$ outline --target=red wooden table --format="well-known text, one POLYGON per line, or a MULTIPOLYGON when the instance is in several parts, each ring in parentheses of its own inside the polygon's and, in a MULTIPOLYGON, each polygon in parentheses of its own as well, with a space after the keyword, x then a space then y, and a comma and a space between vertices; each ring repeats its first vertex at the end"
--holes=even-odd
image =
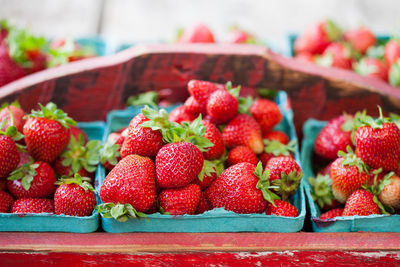
POLYGON ((0 233, 0 266, 81 266, 85 265, 98 266, 109 266, 115 264, 143 266, 179 266, 183 265, 206 266, 236 266, 240 265, 259 266, 285 266, 302 265, 325 266, 400 266, 400 234, 396 233, 311 233, 302 232, 298 233, 162 233, 130 233, 120 234, 100 233, 82 234, 60 233, 0 233))

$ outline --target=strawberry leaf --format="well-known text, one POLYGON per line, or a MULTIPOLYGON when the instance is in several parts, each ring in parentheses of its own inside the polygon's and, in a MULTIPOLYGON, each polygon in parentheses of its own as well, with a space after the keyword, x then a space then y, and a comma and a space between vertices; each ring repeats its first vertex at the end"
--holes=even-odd
POLYGON ((331 20, 330 19, 326 21, 325 22, 323 26, 324 30, 327 35, 329 40, 332 42, 337 40, 341 37, 342 33, 342 31, 338 26, 338 25, 331 20))
POLYGON ((294 170, 287 174, 282 171, 281 174, 281 179, 277 179, 273 181, 272 182, 273 185, 279 187, 276 191, 281 197, 284 201, 290 197, 290 196, 294 195, 297 189, 300 184, 301 180, 304 175, 303 171, 298 173, 296 172, 298 171, 294 170))
POLYGON ((116 165, 117 163, 117 158, 120 157, 120 149, 121 145, 114 143, 117 141, 115 140, 108 140, 105 144, 101 153, 101 164, 103 164, 103 165, 107 162, 108 162, 113 165, 116 165))
POLYGON ((57 108, 56 104, 50 102, 45 106, 43 106, 40 102, 39 105, 41 109, 36 111, 32 110, 31 114, 27 116, 35 118, 36 117, 45 118, 58 121, 64 128, 69 128, 70 125, 75 127, 76 123, 76 122, 60 109, 57 109, 57 108))
POLYGON ((274 99, 278 96, 279 92, 278 90, 269 89, 265 88, 259 88, 258 87, 257 92, 261 97, 270 99, 274 99))
POLYGON ((121 222, 125 222, 129 219, 131 218, 135 218, 140 220, 142 218, 147 218, 146 214, 137 211, 133 208, 131 204, 123 204, 107 203, 103 203, 97 206, 98 211, 97 212, 102 214, 104 218, 113 218, 118 221, 121 222))
POLYGON ((216 168, 216 166, 214 162, 212 161, 204 160, 203 166, 202 169, 198 175, 198 179, 201 181, 203 181, 204 177, 207 176, 211 176, 212 173, 217 173, 216 168))
POLYGON ((276 140, 272 140, 264 139, 263 141, 265 146, 264 151, 267 153, 273 154, 275 156, 279 156, 281 155, 288 156, 291 154, 289 153, 294 153, 296 152, 297 144, 296 140, 292 140, 286 145, 285 145, 280 142, 276 140))
POLYGON ((334 198, 334 196, 332 190, 332 181, 327 173, 327 175, 318 174, 317 177, 309 177, 308 181, 311 187, 311 195, 314 201, 318 204, 320 208, 322 208, 326 205, 331 205, 334 198))
POLYGON ((10 173, 10 176, 6 179, 9 180, 21 180, 21 183, 23 187, 26 191, 28 191, 34 178, 37 174, 36 170, 39 166, 39 164, 31 164, 27 163, 29 164, 24 164, 16 169, 10 173))
POLYGON ((392 65, 389 71, 389 83, 394 86, 400 86, 400 59, 393 64, 392 65))
POLYGON ((130 106, 147 105, 155 109, 157 109, 158 96, 158 92, 154 91, 150 91, 138 95, 136 96, 130 96, 127 101, 127 105, 130 106))
POLYGON ((371 173, 370 172, 370 167, 366 164, 365 164, 363 160, 355 155, 351 147, 349 146, 346 147, 347 152, 341 151, 338 152, 338 156, 344 158, 341 164, 344 166, 353 166, 357 167, 359 172, 361 173, 363 172, 367 174, 371 173))
POLYGON ((379 45, 377 46, 373 46, 369 47, 367 51, 366 52, 366 56, 370 58, 374 58, 382 60, 384 59, 384 54, 385 46, 383 45, 379 45))
POLYGON ((355 64, 354 68, 355 72, 363 76, 367 76, 371 74, 375 73, 378 71, 378 67, 374 65, 368 65, 365 60, 366 59, 363 59, 361 60, 355 64))
POLYGON ((259 179, 256 185, 257 189, 261 190, 264 199, 269 202, 275 207, 276 206, 274 202, 275 199, 279 199, 281 198, 270 190, 272 189, 276 189, 279 187, 270 185, 269 178, 269 171, 268 169, 264 171, 263 170, 262 163, 260 162, 259 161, 255 169, 254 173, 258 178, 259 179))
POLYGON ((92 185, 85 180, 89 180, 91 179, 86 177, 82 177, 77 173, 75 173, 74 177, 63 177, 59 180, 55 182, 56 185, 71 184, 75 184, 80 186, 86 191, 88 190, 93 192, 95 191, 92 185))

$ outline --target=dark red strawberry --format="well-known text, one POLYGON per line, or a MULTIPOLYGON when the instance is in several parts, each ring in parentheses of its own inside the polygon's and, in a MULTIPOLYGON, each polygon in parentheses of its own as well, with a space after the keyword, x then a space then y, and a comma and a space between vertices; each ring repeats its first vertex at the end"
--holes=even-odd
POLYGON ((394 39, 391 39, 385 46, 384 53, 384 57, 389 66, 390 66, 396 62, 397 62, 398 59, 400 59, 400 42, 394 39))
POLYGON ((1 180, 0 181, 0 191, 6 191, 6 186, 7 180, 3 179, 1 180))
POLYGON ((215 43, 215 41, 213 35, 211 31, 206 25, 200 24, 196 24, 184 30, 183 33, 179 34, 177 42, 181 43, 215 43))
POLYGON ((206 192, 202 192, 200 198, 198 205, 196 209, 195 214, 201 214, 207 211, 212 209, 211 205, 206 196, 206 192))
POLYGON ((227 162, 228 166, 230 166, 243 162, 247 162, 256 165, 258 161, 257 157, 251 149, 245 146, 238 146, 234 148, 228 153, 227 162))
POLYGON ((131 217, 141 217, 143 212, 145 212, 151 208, 156 198, 155 171, 155 167, 153 162, 150 158, 137 155, 128 155, 117 164, 106 177, 100 189, 100 197, 104 204, 101 204, 99 208, 99 212, 102 212, 104 216, 109 216, 121 221, 125 221, 131 217), (126 210, 127 214, 123 214, 126 210))
POLYGON ((373 77, 386 81, 388 81, 388 69, 385 63, 378 59, 374 58, 370 58, 366 57, 361 60, 354 65, 354 70, 359 74, 364 76, 373 77))
POLYGON ((336 217, 342 216, 344 209, 342 208, 334 208, 336 209, 332 209, 322 214, 321 214, 319 218, 323 220, 332 219, 336 217))
POLYGON ((54 201, 50 199, 36 198, 20 198, 13 203, 11 212, 14 213, 24 213, 22 214, 31 213, 54 213, 54 201))
POLYGON ((54 184, 56 181, 55 175, 53 170, 49 164, 45 162, 36 162, 32 164, 26 164, 14 170, 7 179, 7 189, 14 197, 19 198, 43 198, 51 196, 55 190, 55 186, 54 184))
POLYGON ((186 106, 179 106, 170 112, 169 116, 169 120, 173 122, 180 123, 181 123, 184 121, 192 122, 195 118, 196 120, 196 114, 190 113, 188 107, 186 106))
POLYGON ((208 160, 212 160, 220 158, 224 155, 225 151, 225 147, 223 139, 221 134, 217 128, 211 122, 203 120, 201 123, 206 127, 204 137, 214 144, 215 145, 209 148, 208 148, 206 152, 203 152, 204 158, 208 160))
POLYGON ((259 99, 254 102, 250 108, 250 112, 260 125, 263 133, 267 133, 268 132, 276 125, 281 121, 283 117, 280 111, 278 106, 275 102, 265 99, 259 99))
POLYGON ((352 126, 353 120, 353 116, 345 115, 341 115, 330 120, 326 126, 320 131, 315 140, 314 146, 314 150, 318 155, 323 157, 327 159, 333 160, 337 158, 338 151, 345 151, 347 146, 353 147, 351 136, 352 126))
POLYGON ((370 192, 363 189, 359 189, 359 190, 354 191, 349 197, 346 202, 346 203, 342 216, 352 216, 356 215, 361 216, 366 216, 374 214, 381 214, 381 212, 378 206, 374 201, 374 195, 370 192))
POLYGON ((81 136, 80 138, 81 134, 84 142, 82 143, 85 144, 89 141, 87 134, 81 129, 76 126, 71 126, 70 129, 71 134, 76 140, 80 140, 81 136))
POLYGON ((322 55, 322 56, 316 58, 315 62, 323 66, 328 67, 333 67, 345 69, 352 69, 353 59, 352 61, 353 54, 352 56, 353 53, 350 47, 342 43, 340 43, 336 42, 331 44, 327 47, 322 55))
POLYGON ((12 205, 14 201, 13 197, 8 193, 3 191, 0 191, 0 213, 6 213, 10 212, 12 205))
POLYGON ((230 121, 237 114, 238 110, 239 102, 231 93, 226 90, 218 90, 213 93, 210 96, 207 103, 207 113, 212 119, 214 121, 220 124, 226 123, 230 121))
POLYGON ((232 148, 243 145, 251 148, 254 153, 258 154, 262 153, 264 146, 262 141, 261 128, 260 126, 254 118, 246 114, 239 114, 227 124, 222 133, 223 140, 227 148, 232 148))
POLYGON ((289 140, 289 138, 286 133, 276 130, 278 131, 270 131, 263 134, 263 139, 271 140, 275 140, 278 141, 283 144, 288 144, 289 140))
POLYGON ((64 178, 57 182, 58 186, 59 185, 54 195, 54 206, 55 214, 62 214, 72 216, 90 216, 92 213, 96 205, 96 197, 92 185, 87 182, 82 180, 81 176, 76 173, 74 178, 64 178))
POLYGON ((27 75, 27 71, 19 65, 13 61, 9 54, 8 46, 4 43, 3 43, 1 44, 0 45, 0 64, 2 67, 0 70, 0 87, 11 82, 20 78, 27 75))
POLYGON ((23 131, 28 151, 35 160, 40 161, 44 161, 50 163, 56 159, 66 147, 70 141, 70 125, 76 125, 76 122, 70 118, 61 110, 59 110, 55 104, 50 102, 45 107, 39 103, 41 110, 32 112, 24 126, 23 131))
POLYGON ((313 54, 318 54, 322 53, 325 49, 331 42, 339 39, 341 35, 341 31, 334 22, 330 20, 325 20, 327 21, 318 22, 312 25, 301 35, 297 38, 295 42, 294 47, 296 54, 298 53, 307 52, 313 54))
POLYGON ((15 105, 13 104, 7 106, 0 110, 0 123, 6 118, 6 122, 3 128, 0 129, 0 130, 5 131, 9 126, 13 125, 17 128, 18 132, 22 133, 23 131, 23 127, 25 123, 25 118, 24 120, 25 112, 20 108, 18 103, 15 103, 15 105))
POLYGON ((268 203, 267 206, 265 213, 267 215, 273 215, 291 217, 296 217, 298 216, 298 212, 297 208, 288 202, 280 200, 274 200, 274 203, 268 203))
MULTIPOLYGON (((3 135, 6 133, 2 132, 0 132, 0 178, 5 178, 12 171, 17 167, 20 161, 20 158, 18 149, 14 141, 10 136, 6 135, 3 135)), ((16 127, 15 130, 16 132, 16 127)))
POLYGON ((311 187, 311 195, 313 199, 318 205, 322 210, 330 210, 341 206, 340 202, 337 201, 334 196, 332 190, 332 181, 329 174, 318 174, 315 178, 311 176, 308 180, 311 187))
POLYGON ((187 87, 190 94, 198 103, 202 109, 205 109, 207 104, 208 99, 212 93, 218 90, 218 86, 215 84, 211 82, 198 80, 192 80, 188 82, 187 87))
POLYGON ((200 114, 202 114, 204 117, 206 114, 206 110, 204 105, 202 106, 195 100, 193 96, 191 96, 185 101, 184 106, 186 107, 186 111, 192 114, 196 117, 200 114))
POLYGON ((111 133, 108 137, 106 142, 101 153, 101 162, 107 170, 111 170, 121 159, 120 153, 120 149, 126 137, 119 133, 111 133))
POLYGON ((358 28, 358 29, 346 31, 344 35, 345 40, 349 42, 355 50, 362 54, 365 54, 369 47, 371 47, 375 45, 376 41, 376 39, 374 35, 370 30, 362 26, 358 28))
POLYGON ((368 116, 361 118, 362 126, 357 129, 354 139, 356 146, 356 155, 361 158, 364 162, 372 168, 377 169, 381 168, 388 171, 396 169, 400 160, 400 130, 394 122, 390 122, 383 117, 381 109, 379 107, 380 117, 375 120, 368 116))
POLYGON ((184 187, 175 189, 168 189, 161 191, 158 197, 159 205, 162 212, 174 215, 194 214, 199 203, 200 198, 201 194, 201 191, 199 186, 195 184, 191 184, 184 187))

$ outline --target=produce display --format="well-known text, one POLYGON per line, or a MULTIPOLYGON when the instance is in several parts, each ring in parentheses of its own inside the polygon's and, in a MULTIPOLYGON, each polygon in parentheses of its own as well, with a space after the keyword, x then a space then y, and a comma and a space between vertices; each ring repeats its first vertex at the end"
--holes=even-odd
POLYGON ((352 70, 361 75, 372 77, 388 82, 394 86, 400 86, 400 39, 394 36, 389 39, 375 36, 370 29, 362 26, 354 29, 342 30, 337 24, 330 20, 315 22, 301 34, 297 38, 294 43, 295 58, 303 61, 312 62, 327 67, 333 67, 352 70))

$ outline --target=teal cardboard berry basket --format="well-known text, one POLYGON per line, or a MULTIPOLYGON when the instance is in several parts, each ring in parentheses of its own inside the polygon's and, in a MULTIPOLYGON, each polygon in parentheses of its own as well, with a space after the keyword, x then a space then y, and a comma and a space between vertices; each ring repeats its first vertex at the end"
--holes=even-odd
MULTIPOLYGON (((292 202, 299 211, 299 217, 281 217, 273 215, 257 214, 237 214, 233 212, 224 210, 223 208, 211 210, 199 215, 192 215, 174 216, 157 213, 147 215, 147 219, 130 219, 125 222, 119 222, 112 218, 105 218, 101 215, 102 226, 105 231, 114 233, 133 232, 296 232, 302 229, 305 217, 305 197, 302 183, 295 194, 292 198, 292 202)), ((105 140, 110 133, 128 125, 131 119, 141 111, 141 107, 131 107, 125 110, 120 110, 112 111, 108 114, 106 127, 105 140)), ((287 133, 291 139, 297 139, 293 123, 293 113, 289 107, 286 93, 280 93, 276 99, 284 116, 282 122, 276 127, 287 133)), ((97 190, 98 192, 106 174, 103 166, 97 174, 98 185, 97 190)), ((297 152, 294 156, 299 163, 299 153, 297 152)), ((169 112, 173 107, 167 109, 169 112)))
MULTIPOLYGON (((93 215, 83 217, 60 215, 41 213, 43 214, 24 214, 0 213, 0 231, 6 231, 10 232, 13 231, 36 232, 63 232, 86 233, 97 231, 99 224, 99 217, 96 210, 91 214, 93 215)), ((104 135, 105 123, 100 121, 96 122, 78 123, 78 127, 84 130, 90 140, 102 140, 104 135)))
POLYGON ((400 232, 400 215, 381 215, 359 216, 343 216, 332 219, 324 220, 319 219, 321 212, 318 205, 314 201, 311 195, 311 187, 308 181, 309 177, 315 176, 313 169, 312 157, 313 155, 314 142, 317 135, 326 124, 328 122, 311 119, 304 124, 303 129, 304 138, 302 142, 301 157, 302 168, 304 173, 303 183, 304 185, 308 207, 311 215, 312 227, 315 232, 356 232, 360 231, 381 232, 400 232))

